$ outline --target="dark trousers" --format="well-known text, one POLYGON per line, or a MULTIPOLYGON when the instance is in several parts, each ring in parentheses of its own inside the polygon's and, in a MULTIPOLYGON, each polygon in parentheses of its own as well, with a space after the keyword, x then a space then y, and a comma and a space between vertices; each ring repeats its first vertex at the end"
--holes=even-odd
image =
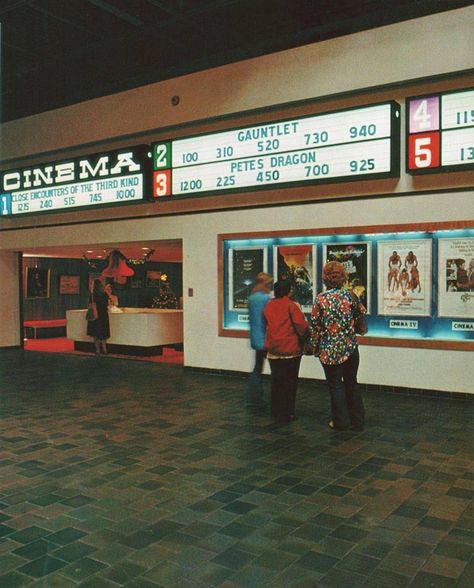
POLYGON ((294 417, 295 411, 295 404, 298 381, 298 376, 301 359, 301 357, 296 357, 285 359, 269 359, 271 371, 271 412, 273 416, 281 421, 287 421, 294 417))
POLYGON ((266 351, 262 350, 255 350, 255 366, 249 378, 247 386, 245 403, 247 407, 253 408, 257 408, 265 405, 261 377, 266 351))
POLYGON ((338 365, 323 365, 331 399, 331 411, 334 428, 341 430, 350 428, 361 429, 364 425, 365 411, 362 398, 357 383, 357 374, 359 363, 359 353, 357 348, 352 355, 344 362, 338 365))

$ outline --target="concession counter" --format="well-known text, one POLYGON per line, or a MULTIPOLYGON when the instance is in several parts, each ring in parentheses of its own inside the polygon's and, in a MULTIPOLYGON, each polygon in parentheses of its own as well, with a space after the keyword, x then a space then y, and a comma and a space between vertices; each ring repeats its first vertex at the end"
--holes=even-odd
MULTIPOLYGON (((182 349, 183 339, 183 310, 175 310, 123 307, 120 312, 109 312, 110 330, 110 337, 107 341, 108 352, 123 354, 149 356, 162 354, 164 345, 182 349)), ((94 351, 94 346, 92 338, 87 336, 86 308, 79 310, 70 310, 66 312, 67 328, 67 338, 74 340, 74 349, 81 351, 94 351)))

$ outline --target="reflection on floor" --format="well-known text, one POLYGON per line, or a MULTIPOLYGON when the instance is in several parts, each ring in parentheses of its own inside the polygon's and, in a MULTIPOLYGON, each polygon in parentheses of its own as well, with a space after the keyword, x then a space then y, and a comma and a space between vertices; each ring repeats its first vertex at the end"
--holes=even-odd
MULTIPOLYGON (((30 351, 41 351, 51 353, 61 353, 90 356, 94 354, 74 350, 73 340, 65 338, 29 339, 24 339, 25 350, 30 351)), ((158 363, 169 363, 183 365, 184 357, 183 352, 174 350, 173 348, 163 348, 163 355, 152 356, 148 357, 138 356, 130 356, 115 354, 109 354, 110 358, 130 359, 158 363)))
POLYGON ((50 588, 271 588, 472 588, 474 584, 474 540, 472 500, 474 496, 473 402, 366 393, 367 425, 364 433, 334 433, 327 428, 328 399, 324 385, 302 382, 297 397, 297 421, 285 426, 275 423, 267 413, 251 414, 243 408, 246 379, 185 371, 180 366, 130 361, 111 361, 101 357, 6 350, 0 351, 0 587, 50 588))

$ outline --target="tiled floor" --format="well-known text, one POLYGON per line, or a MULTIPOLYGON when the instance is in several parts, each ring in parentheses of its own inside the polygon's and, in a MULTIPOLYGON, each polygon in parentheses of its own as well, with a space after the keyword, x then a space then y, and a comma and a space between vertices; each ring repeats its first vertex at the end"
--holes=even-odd
POLYGON ((183 372, 182 367, 112 359, 4 350, 0 352, 0 588, 23 586, 67 588, 71 587, 262 588, 370 587, 375 588, 472 588, 474 584, 474 538, 472 500, 474 493, 473 442, 473 403, 370 393, 366 395, 368 421, 365 433, 334 433, 327 429, 327 397, 324 388, 307 383, 301 385, 297 402, 299 420, 287 426, 276 424, 265 414, 248 414, 243 408, 244 379, 183 372))

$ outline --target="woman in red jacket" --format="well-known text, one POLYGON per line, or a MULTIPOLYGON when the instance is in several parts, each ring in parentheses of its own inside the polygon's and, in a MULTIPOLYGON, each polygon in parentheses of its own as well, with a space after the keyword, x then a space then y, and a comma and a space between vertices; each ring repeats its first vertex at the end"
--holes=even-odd
POLYGON ((265 347, 271 370, 271 411, 273 416, 282 422, 289 422, 295 419, 295 403, 298 380, 298 375, 302 352, 299 337, 303 337, 309 333, 309 327, 305 317, 299 306, 289 298, 290 291, 292 287, 290 280, 280 280, 275 283, 274 288, 275 298, 269 301, 263 310, 263 314, 266 327, 265 342, 265 347))

